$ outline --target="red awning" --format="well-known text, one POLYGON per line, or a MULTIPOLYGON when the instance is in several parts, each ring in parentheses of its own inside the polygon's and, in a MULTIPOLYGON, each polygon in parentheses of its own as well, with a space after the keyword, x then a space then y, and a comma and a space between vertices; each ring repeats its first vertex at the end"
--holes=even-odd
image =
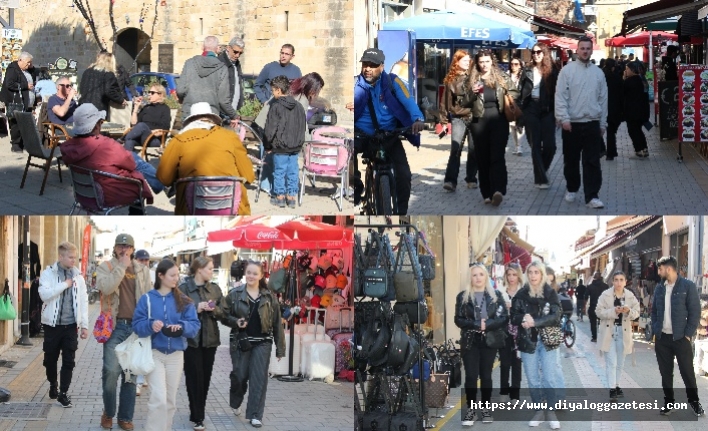
POLYGON ((586 30, 581 28, 570 25, 560 22, 544 17, 536 15, 532 15, 529 21, 531 24, 536 25, 560 34, 566 35, 579 36, 583 36, 587 34, 586 30))
MULTIPOLYGON (((650 32, 647 31, 637 33, 629 34, 626 36, 618 36, 605 40, 605 46, 610 47, 635 46, 644 46, 649 44, 650 32)), ((653 45, 658 45, 661 41, 665 41, 669 40, 674 41, 678 40, 678 35, 660 31, 652 31, 651 36, 653 45)))
POLYGON ((618 35, 623 35, 651 22, 683 14, 689 11, 694 11, 708 5, 708 0, 659 0, 642 6, 627 10, 624 15, 622 30, 618 35))
MULTIPOLYGON (((570 50, 574 51, 577 50, 577 46, 578 40, 576 39, 566 37, 549 35, 538 35, 537 40, 541 43, 547 45, 552 48, 558 48, 566 50, 570 50)), ((593 38, 593 50, 600 50, 600 47, 593 38)))

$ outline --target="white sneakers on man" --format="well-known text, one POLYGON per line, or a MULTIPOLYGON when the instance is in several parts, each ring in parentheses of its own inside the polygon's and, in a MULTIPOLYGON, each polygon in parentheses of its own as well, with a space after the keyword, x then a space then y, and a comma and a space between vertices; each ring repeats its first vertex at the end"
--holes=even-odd
POLYGON ((593 198, 593 199, 585 205, 589 208, 597 209, 601 209, 604 208, 604 204, 603 203, 600 199, 596 198, 593 198))

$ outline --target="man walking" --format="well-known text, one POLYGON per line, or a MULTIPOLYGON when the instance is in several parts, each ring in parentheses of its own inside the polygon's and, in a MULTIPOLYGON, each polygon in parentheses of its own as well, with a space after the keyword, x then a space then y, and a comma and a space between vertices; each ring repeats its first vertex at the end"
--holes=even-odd
POLYGON ((603 149, 603 135, 607 127, 608 103, 608 95, 607 86, 603 72, 590 61, 593 43, 589 37, 581 37, 578 42, 577 54, 578 60, 567 64, 560 72, 557 83, 555 101, 555 114, 557 122, 562 125, 563 154, 564 158, 564 174, 567 185, 566 202, 574 202, 581 183, 581 179, 579 166, 582 160, 583 185, 586 205, 590 208, 599 209, 605 206, 599 198, 599 192, 602 185, 602 174, 600 161, 603 149))
POLYGON ((289 44, 285 44, 281 47, 279 61, 274 61, 265 65, 259 75, 254 84, 254 90, 259 101, 263 103, 269 100, 272 94, 270 83, 273 78, 283 75, 287 77, 290 81, 302 77, 301 69, 291 62, 295 55, 295 49, 293 45, 289 44))
POLYGON ((105 429, 111 429, 116 410, 116 395, 118 378, 122 376, 122 381, 118 411, 118 424, 121 429, 129 431, 135 429, 132 423, 135 405, 136 391, 135 382, 126 381, 114 349, 132 334, 132 319, 137 302, 150 288, 150 277, 147 267, 134 260, 134 239, 129 234, 120 234, 116 237, 112 259, 100 265, 97 272, 97 287, 103 297, 103 306, 109 309, 114 317, 115 326, 110 338, 103 346, 103 367, 102 374, 104 410, 101 420, 101 426, 105 429))
POLYGON ((77 247, 69 242, 62 242, 58 247, 59 260, 53 265, 48 267, 40 274, 39 294, 44 303, 41 319, 44 329, 43 352, 47 379, 50 383, 49 398, 56 399, 65 409, 73 406, 68 393, 75 364, 75 353, 78 347, 77 331, 80 330, 82 339, 88 338, 88 296, 85 282, 79 269, 75 267, 77 255, 77 247), (60 385, 57 384, 57 368, 60 354, 62 358, 62 365, 60 375, 60 385))
POLYGON ((591 327, 592 342, 597 342, 597 332, 598 318, 595 310, 597 306, 600 295, 609 287, 602 279, 600 272, 596 271, 593 276, 593 281, 587 287, 586 298, 589 299, 588 314, 591 327))
POLYGON ((651 309, 651 318, 652 330, 656 337, 655 351, 662 382, 662 386, 664 393, 664 405, 660 410, 660 415, 668 415, 673 411, 674 396, 673 383, 674 359, 676 359, 682 379, 686 388, 688 402, 696 416, 702 416, 704 411, 699 401, 696 378, 694 373, 692 343, 691 339, 696 333, 700 317, 700 302, 697 289, 694 283, 678 275, 677 270, 678 265, 675 256, 666 256, 659 259, 657 263, 659 274, 663 281, 656 286, 651 309))
POLYGON ((177 96, 182 104, 182 122, 188 117, 193 104, 201 102, 208 102, 213 113, 230 118, 232 127, 236 127, 236 112, 232 104, 232 98, 230 98, 228 73, 227 69, 217 55, 219 45, 218 40, 215 36, 207 36, 203 44, 203 54, 192 57, 186 61, 177 84, 177 96))
POLYGON ((245 42, 240 38, 234 36, 224 50, 219 54, 219 58, 226 67, 228 71, 229 95, 234 110, 238 111, 244 103, 244 84, 240 58, 244 51, 245 42))
MULTIPOLYGON (((11 62, 7 68, 0 92, 0 99, 6 106, 8 110, 11 104, 23 105, 22 112, 28 112, 33 108, 35 100, 34 85, 34 81, 30 72, 33 56, 27 52, 22 51, 20 54, 17 61, 11 62)), ((22 153, 24 149, 19 127, 16 120, 8 115, 11 140, 12 152, 22 153)))

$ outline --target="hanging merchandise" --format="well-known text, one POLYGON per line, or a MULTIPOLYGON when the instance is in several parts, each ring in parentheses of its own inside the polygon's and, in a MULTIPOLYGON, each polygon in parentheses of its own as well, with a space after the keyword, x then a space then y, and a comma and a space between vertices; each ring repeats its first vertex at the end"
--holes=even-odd
POLYGON ((12 297, 10 293, 9 284, 9 280, 5 279, 4 293, 0 298, 0 320, 15 320, 17 316, 17 312, 13 303, 12 297))
POLYGON ((435 279, 435 273, 436 269, 435 260, 435 255, 429 246, 427 239, 424 232, 420 231, 419 235, 422 241, 422 247, 426 250, 428 254, 419 254, 418 257, 422 272, 422 276, 424 280, 431 280, 435 279))

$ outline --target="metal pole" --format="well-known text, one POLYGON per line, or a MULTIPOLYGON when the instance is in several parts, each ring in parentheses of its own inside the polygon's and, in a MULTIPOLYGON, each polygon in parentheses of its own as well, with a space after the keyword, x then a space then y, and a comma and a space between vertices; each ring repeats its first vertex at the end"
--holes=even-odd
POLYGON ((23 266, 23 276, 22 293, 21 336, 17 343, 18 345, 27 346, 31 346, 34 344, 30 341, 29 334, 29 313, 30 291, 31 282, 30 277, 30 246, 29 223, 29 216, 22 216, 22 223, 23 247, 22 251, 23 266))
MULTIPOLYGON (((277 377, 279 381, 288 382, 300 382, 305 381, 303 377, 295 374, 293 369, 295 334, 295 324, 294 326, 295 316, 291 316, 290 332, 289 337, 290 341, 289 350, 289 375, 277 377)), ((295 290, 297 287, 297 261, 296 257, 297 253, 293 251, 291 262, 289 266, 288 285, 288 296, 291 306, 294 306, 295 302, 295 290)))

